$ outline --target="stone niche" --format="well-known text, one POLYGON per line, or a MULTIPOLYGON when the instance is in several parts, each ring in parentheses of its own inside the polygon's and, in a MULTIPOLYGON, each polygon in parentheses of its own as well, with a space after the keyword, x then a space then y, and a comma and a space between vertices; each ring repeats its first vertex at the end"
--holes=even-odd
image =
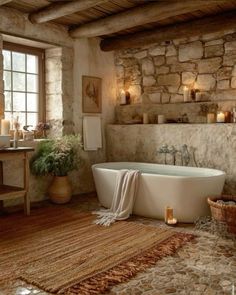
POLYGON ((236 102, 236 33, 232 31, 222 33, 217 33, 191 38, 178 39, 158 44, 154 44, 140 48, 116 51, 115 56, 115 62, 117 70, 117 85, 118 103, 119 101, 119 93, 122 88, 129 91, 131 95, 132 104, 174 104, 183 102, 183 92, 184 86, 194 89, 198 89, 201 93, 201 101, 221 101, 232 100, 236 102))

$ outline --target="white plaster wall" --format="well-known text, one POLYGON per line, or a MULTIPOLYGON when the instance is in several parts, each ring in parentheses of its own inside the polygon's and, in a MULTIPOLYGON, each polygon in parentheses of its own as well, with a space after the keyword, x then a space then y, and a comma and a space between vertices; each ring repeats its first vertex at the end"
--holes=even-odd
POLYGON ((85 75, 98 77, 102 79, 102 112, 100 115, 102 119, 103 139, 103 148, 97 151, 82 152, 82 163, 79 173, 74 172, 71 177, 75 193, 76 192, 89 192, 94 190, 94 184, 91 169, 91 165, 94 163, 102 162, 106 161, 105 136, 105 126, 109 123, 114 122, 114 110, 116 102, 116 78, 113 52, 102 52, 99 47, 99 39, 94 38, 92 39, 79 39, 75 41, 74 52, 74 101, 73 105, 74 123, 74 127, 75 133, 82 133, 82 119, 84 114, 82 112, 82 76, 85 75))

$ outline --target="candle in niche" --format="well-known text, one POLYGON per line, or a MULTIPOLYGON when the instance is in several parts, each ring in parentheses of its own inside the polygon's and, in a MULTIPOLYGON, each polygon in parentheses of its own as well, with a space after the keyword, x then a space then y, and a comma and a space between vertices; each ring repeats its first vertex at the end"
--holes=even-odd
POLYGON ((184 102, 189 102, 190 100, 190 92, 189 88, 185 86, 183 90, 184 102))
POLYGON ((217 120, 216 118, 217 123, 224 123, 225 121, 225 116, 223 112, 219 112, 218 114, 217 112, 217 120))
POLYGON ((207 116, 207 123, 215 123, 216 122, 216 118, 214 117, 216 117, 214 113, 208 113, 207 116))
POLYGON ((167 221, 173 219, 173 208, 172 208, 168 206, 165 208, 165 221, 167 224, 167 221))
POLYGON ((148 124, 149 122, 149 120, 148 113, 143 113, 143 124, 148 124))
POLYGON ((1 135, 9 135, 10 131, 10 121, 5 119, 2 119, 1 122, 1 135))
POLYGON ((195 101, 200 102, 198 101, 202 101, 201 100, 202 95, 201 92, 197 91, 199 92, 195 92, 195 101))
POLYGON ((120 104, 122 105, 126 104, 126 94, 124 90, 121 90, 120 95, 120 104))

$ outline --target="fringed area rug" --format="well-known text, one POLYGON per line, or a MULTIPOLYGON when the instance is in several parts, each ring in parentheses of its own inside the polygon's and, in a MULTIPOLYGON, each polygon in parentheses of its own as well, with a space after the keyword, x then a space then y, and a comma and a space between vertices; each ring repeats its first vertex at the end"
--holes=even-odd
POLYGON ((0 283, 17 279, 21 279, 48 292, 58 294, 100 294, 109 290, 113 285, 126 281, 138 273, 155 264, 161 258, 175 253, 177 249, 192 239, 192 235, 180 233, 165 229, 148 226, 129 221, 119 221, 109 227, 104 227, 93 224, 95 216, 88 213, 79 213, 67 208, 53 207, 33 210, 30 218, 17 214, 0 219, 0 283))

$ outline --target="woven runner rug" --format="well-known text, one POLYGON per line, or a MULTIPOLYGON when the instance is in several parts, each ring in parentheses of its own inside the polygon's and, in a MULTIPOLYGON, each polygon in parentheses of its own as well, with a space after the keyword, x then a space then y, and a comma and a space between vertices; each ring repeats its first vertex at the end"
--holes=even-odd
POLYGON ((54 294, 100 294, 106 292, 114 285, 128 280, 139 272, 154 265, 161 258, 175 253, 177 249, 192 239, 192 235, 181 233, 177 233, 171 230, 143 225, 130 221, 119 221, 109 227, 104 227, 93 224, 93 220, 97 217, 89 213, 80 213, 68 208, 56 207, 33 210, 31 216, 26 217, 21 214, 16 214, 0 219, 0 283, 19 279, 39 287, 43 290, 54 294))

